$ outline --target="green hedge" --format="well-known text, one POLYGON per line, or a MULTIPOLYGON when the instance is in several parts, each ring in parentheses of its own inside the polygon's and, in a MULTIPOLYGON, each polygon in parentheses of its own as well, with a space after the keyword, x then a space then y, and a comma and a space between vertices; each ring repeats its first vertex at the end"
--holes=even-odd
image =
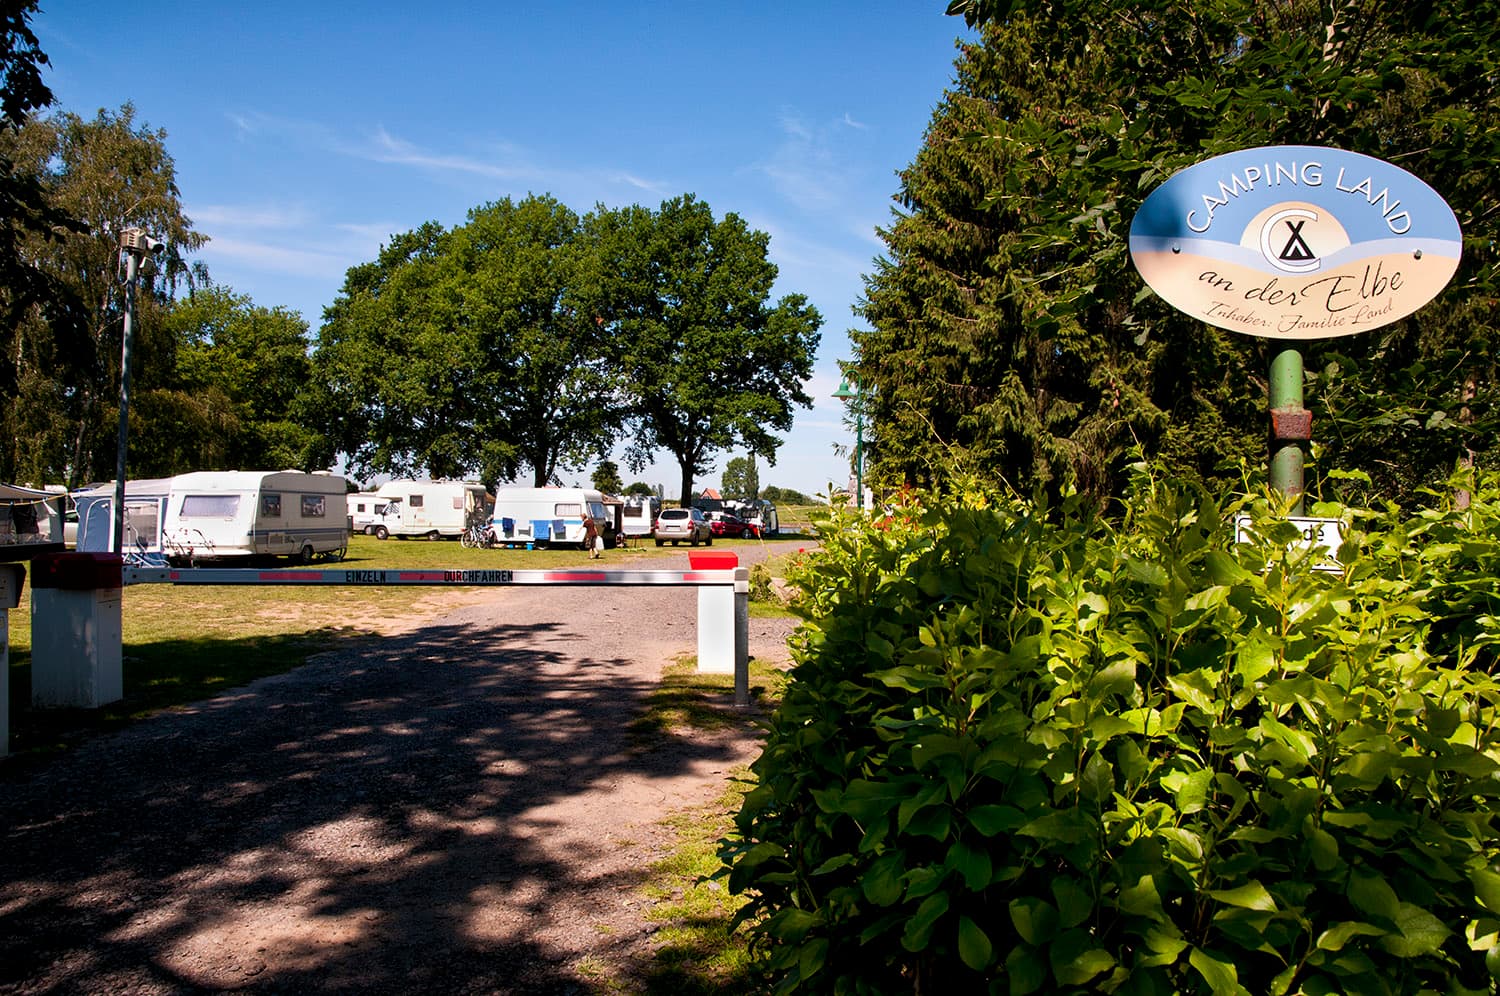
POLYGON ((1500 492, 1492 481, 1477 489, 1469 511, 1440 510, 1403 520, 1393 512, 1337 510, 1349 524, 1337 572, 1313 570, 1318 557, 1260 502, 1225 502, 1184 486, 1145 482, 1110 522, 1074 502, 1050 508, 980 495, 928 507, 912 503, 876 523, 838 517, 797 576, 808 621, 797 639, 795 669, 722 859, 764 967, 780 991, 859 993, 1490 993, 1500 972, 1500 883, 1494 803, 1500 783, 1494 660, 1500 569, 1500 492), (1234 543, 1234 515, 1253 516, 1252 540, 1234 543))

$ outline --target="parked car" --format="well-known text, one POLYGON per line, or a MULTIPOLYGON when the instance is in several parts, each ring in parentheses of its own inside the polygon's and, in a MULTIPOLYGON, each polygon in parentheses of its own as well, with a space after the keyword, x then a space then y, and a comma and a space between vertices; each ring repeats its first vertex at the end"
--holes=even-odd
POLYGON ((708 519, 711 532, 714 537, 739 538, 746 537, 759 538, 759 528, 754 524, 741 519, 733 514, 725 512, 710 512, 705 514, 708 519))
POLYGON ((659 547, 669 540, 674 545, 685 540, 695 547, 700 541, 707 545, 712 545, 713 535, 709 524, 702 511, 696 508, 667 508, 660 512, 656 521, 655 534, 655 544, 659 547))

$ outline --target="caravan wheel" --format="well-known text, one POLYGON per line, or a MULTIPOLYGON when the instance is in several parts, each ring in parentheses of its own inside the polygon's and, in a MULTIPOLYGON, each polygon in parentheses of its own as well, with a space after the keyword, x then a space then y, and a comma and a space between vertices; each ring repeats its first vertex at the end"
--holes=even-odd
POLYGON ((379 540, 383 541, 389 538, 389 530, 383 525, 375 526, 372 534, 379 540))
POLYGON ((305 544, 300 550, 298 558, 299 562, 303 564, 310 564, 314 561, 315 552, 313 548, 310 544, 305 544))

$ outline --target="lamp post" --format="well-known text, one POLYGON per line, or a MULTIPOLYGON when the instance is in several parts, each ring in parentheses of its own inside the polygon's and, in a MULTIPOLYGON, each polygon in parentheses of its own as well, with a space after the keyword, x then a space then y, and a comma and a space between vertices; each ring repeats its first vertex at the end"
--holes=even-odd
POLYGON ((125 489, 127 461, 128 411, 130 392, 130 363, 136 290, 136 286, 142 262, 148 257, 159 256, 164 250, 166 245, 138 228, 127 228, 120 233, 120 262, 124 270, 125 302, 122 336, 122 350, 116 476, 114 493, 112 550, 117 555, 122 553, 123 544, 125 489))
POLYGON ((856 418, 856 452, 855 457, 856 507, 863 510, 864 506, 864 498, 862 480, 862 431, 863 427, 862 394, 857 385, 855 390, 851 390, 847 380, 841 383, 840 388, 831 396, 847 401, 854 401, 853 408, 856 418))

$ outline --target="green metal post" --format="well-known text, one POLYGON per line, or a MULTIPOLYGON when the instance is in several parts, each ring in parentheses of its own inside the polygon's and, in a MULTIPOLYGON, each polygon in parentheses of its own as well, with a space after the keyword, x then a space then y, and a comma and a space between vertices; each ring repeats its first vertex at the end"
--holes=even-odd
POLYGON ((1272 489, 1294 500, 1289 514, 1301 515, 1303 511, 1304 473, 1304 443, 1311 438, 1311 416, 1303 407, 1303 365, 1301 353, 1294 349, 1283 349, 1272 357, 1270 372, 1270 388, 1271 430, 1269 480, 1272 489))

